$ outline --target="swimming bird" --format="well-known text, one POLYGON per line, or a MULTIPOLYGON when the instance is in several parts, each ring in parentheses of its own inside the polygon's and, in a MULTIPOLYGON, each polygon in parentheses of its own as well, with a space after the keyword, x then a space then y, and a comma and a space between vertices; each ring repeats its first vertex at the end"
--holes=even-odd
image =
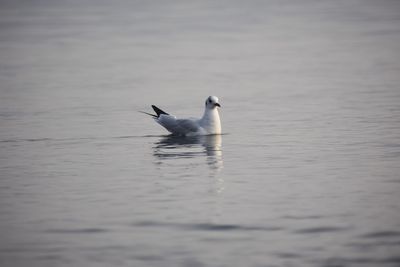
POLYGON ((205 110, 202 118, 198 119, 193 118, 181 119, 167 113, 154 105, 151 106, 156 114, 153 114, 141 111, 141 112, 153 117, 155 121, 165 128, 174 135, 187 136, 221 134, 221 126, 218 108, 222 107, 220 106, 218 97, 214 96, 209 96, 205 102, 205 110))

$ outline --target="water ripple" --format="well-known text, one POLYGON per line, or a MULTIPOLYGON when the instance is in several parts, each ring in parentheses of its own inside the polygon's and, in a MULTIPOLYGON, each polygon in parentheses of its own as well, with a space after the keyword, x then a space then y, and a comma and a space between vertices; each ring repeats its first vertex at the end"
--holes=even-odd
POLYGON ((164 223, 149 221, 143 221, 137 222, 132 224, 132 226, 137 227, 147 227, 170 228, 177 228, 183 230, 208 231, 278 231, 283 229, 282 227, 274 226, 248 226, 244 225, 226 224, 201 223, 164 223))
POLYGON ((342 258, 340 257, 330 258, 326 260, 322 263, 322 266, 330 267, 337 266, 346 266, 356 264, 368 264, 369 267, 372 264, 376 264, 376 266, 380 266, 383 264, 399 264, 400 262, 400 257, 398 256, 392 256, 394 257, 380 258, 371 258, 367 257, 351 258, 342 258))
POLYGON ((298 215, 286 215, 281 217, 284 219, 288 219, 299 220, 318 219, 324 218, 324 216, 320 215, 303 215, 305 216, 301 215, 297 216, 298 215))
POLYGON ((322 226, 320 227, 315 227, 299 229, 295 231, 295 233, 300 234, 315 234, 324 233, 337 232, 347 230, 349 229, 345 227, 334 227, 326 226, 322 226))
POLYGON ((400 232, 398 231, 376 231, 378 232, 373 232, 362 235, 362 236, 360 237, 369 239, 372 238, 372 239, 379 238, 393 238, 400 237, 400 232))
POLYGON ((52 229, 46 230, 46 233, 52 233, 69 234, 87 234, 104 233, 109 231, 107 229, 99 228, 80 228, 78 229, 52 229))

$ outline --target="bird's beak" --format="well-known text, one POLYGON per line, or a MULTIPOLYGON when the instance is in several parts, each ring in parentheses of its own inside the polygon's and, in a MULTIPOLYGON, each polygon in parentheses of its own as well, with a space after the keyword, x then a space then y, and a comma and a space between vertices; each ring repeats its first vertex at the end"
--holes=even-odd
POLYGON ((217 103, 214 105, 220 107, 222 106, 218 103, 217 103))

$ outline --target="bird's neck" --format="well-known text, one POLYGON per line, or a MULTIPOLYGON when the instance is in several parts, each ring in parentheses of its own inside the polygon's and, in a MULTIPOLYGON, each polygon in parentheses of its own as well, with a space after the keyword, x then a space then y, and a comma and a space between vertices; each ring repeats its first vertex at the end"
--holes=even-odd
POLYGON ((221 134, 221 126, 219 114, 219 113, 216 107, 212 109, 205 109, 205 111, 201 120, 203 128, 205 128, 209 134, 221 134))

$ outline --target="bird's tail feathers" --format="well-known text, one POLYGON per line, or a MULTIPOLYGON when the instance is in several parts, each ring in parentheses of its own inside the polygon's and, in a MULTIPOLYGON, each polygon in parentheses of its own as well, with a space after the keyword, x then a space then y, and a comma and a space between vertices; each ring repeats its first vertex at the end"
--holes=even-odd
POLYGON ((139 112, 150 116, 154 118, 157 118, 158 116, 147 112, 141 111, 137 111, 139 112))

